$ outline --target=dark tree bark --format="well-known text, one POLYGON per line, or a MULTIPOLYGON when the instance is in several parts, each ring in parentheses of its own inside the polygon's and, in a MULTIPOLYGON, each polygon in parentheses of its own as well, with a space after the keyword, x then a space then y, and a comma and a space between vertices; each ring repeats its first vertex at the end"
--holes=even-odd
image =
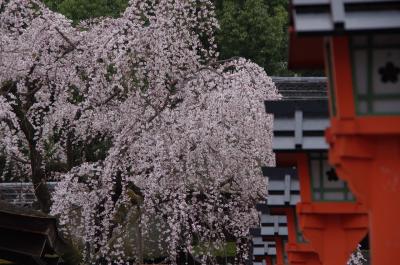
MULTIPOLYGON (((18 95, 15 82, 9 82, 6 86, 2 87, 1 92, 5 95, 8 100, 13 100, 10 98, 10 94, 14 95, 16 104, 12 104, 13 110, 18 120, 19 125, 28 143, 29 147, 29 153, 31 169, 31 177, 34 188, 34 192, 38 201, 40 205, 41 210, 45 213, 49 213, 51 205, 51 198, 49 190, 46 184, 46 176, 42 166, 42 155, 37 149, 36 142, 34 138, 35 130, 33 126, 26 116, 26 111, 33 105, 34 101, 31 94, 27 101, 24 105, 20 99, 20 95, 18 95)), ((36 86, 32 86, 32 90, 36 90, 36 86)))
POLYGON ((46 183, 45 174, 42 168, 42 157, 40 153, 34 148, 30 148, 31 167, 32 175, 32 181, 34 188, 36 197, 39 202, 41 210, 46 213, 50 213, 51 203, 51 198, 50 193, 48 187, 46 183))

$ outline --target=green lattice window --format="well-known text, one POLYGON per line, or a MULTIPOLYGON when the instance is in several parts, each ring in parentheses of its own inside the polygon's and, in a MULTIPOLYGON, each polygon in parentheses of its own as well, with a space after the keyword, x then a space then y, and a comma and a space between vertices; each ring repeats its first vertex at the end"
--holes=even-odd
POLYGON ((334 169, 328 164, 327 153, 325 152, 317 152, 309 154, 309 163, 311 182, 311 188, 313 199, 313 201, 354 201, 354 197, 348 187, 345 181, 339 179, 334 169))
POLYGON ((356 36, 351 38, 350 43, 351 59, 352 63, 353 89, 355 100, 356 112, 360 115, 400 115, 400 35, 380 34, 378 35, 356 36))

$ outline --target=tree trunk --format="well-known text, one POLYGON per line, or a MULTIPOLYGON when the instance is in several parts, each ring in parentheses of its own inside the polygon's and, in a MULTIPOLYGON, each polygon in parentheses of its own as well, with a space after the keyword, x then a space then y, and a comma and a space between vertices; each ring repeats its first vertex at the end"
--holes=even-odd
POLYGON ((79 264, 82 260, 82 255, 79 249, 74 246, 72 242, 68 241, 70 242, 64 242, 61 244, 54 246, 54 248, 56 252, 63 260, 65 264, 70 265, 75 265, 79 264))
POLYGON ((137 207, 138 215, 138 217, 136 223, 136 243, 138 260, 138 264, 143 264, 144 262, 143 248, 143 244, 142 231, 140 225, 141 218, 140 217, 140 207, 137 207))
MULTIPOLYGON (((42 156, 36 147, 35 134, 35 129, 31 123, 28 119, 26 115, 25 110, 29 106, 24 106, 20 99, 16 96, 15 102, 18 103, 12 105, 13 110, 18 120, 20 127, 23 132, 26 139, 29 145, 29 151, 31 166, 32 181, 36 197, 39 202, 41 210, 45 213, 50 213, 51 201, 50 193, 46 184, 46 180, 44 171, 42 167, 42 156)), ((10 90, 11 92, 15 92, 16 88, 14 83, 10 90)))
POLYGON ((51 198, 49 190, 46 181, 44 172, 42 168, 42 157, 40 153, 34 147, 30 149, 31 167, 32 177, 32 181, 36 197, 40 205, 41 210, 45 213, 49 213, 51 206, 51 198))

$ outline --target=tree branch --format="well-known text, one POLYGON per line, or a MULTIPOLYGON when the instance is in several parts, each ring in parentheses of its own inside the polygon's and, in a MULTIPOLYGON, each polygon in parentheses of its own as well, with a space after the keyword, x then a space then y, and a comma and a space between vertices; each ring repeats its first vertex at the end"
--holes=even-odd
POLYGON ((55 29, 61 36, 72 48, 76 48, 76 45, 63 33, 62 33, 58 27, 55 27, 55 29))

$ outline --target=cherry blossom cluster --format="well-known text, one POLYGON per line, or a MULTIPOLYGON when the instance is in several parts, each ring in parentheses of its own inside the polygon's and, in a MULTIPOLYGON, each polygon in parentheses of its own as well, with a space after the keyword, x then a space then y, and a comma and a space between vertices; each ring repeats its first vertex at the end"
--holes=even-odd
POLYGON ((357 248, 354 253, 352 253, 347 263, 347 265, 362 265, 367 264, 367 261, 363 254, 361 250, 361 246, 360 243, 357 247, 357 248))
POLYGON ((189 253, 205 264, 216 263, 213 253, 228 241, 237 241, 237 263, 241 263, 246 255, 246 240, 250 227, 256 225, 258 220, 255 204, 265 198, 267 183, 261 172, 261 166, 271 166, 275 164, 272 149, 272 117, 266 114, 263 105, 264 100, 280 98, 273 83, 261 67, 242 58, 219 61, 214 36, 217 25, 211 0, 165 0, 151 1, 131 0, 128 7, 119 19, 104 18, 86 21, 75 27, 62 15, 52 12, 37 0, 0 0, 0 138, 1 152, 21 170, 30 171, 38 160, 32 161, 32 157, 40 157, 40 165, 49 176, 57 179, 59 183, 53 195, 52 214, 58 216, 63 233, 83 249, 83 257, 87 263, 105 262, 124 265, 129 259, 140 263, 145 257, 164 253, 173 264, 180 252, 189 253), (107 139, 110 143, 105 157, 95 161, 83 158, 79 164, 68 164, 71 145, 85 145, 94 139, 107 139), (45 165, 49 160, 72 165, 56 172, 49 171, 45 165))

